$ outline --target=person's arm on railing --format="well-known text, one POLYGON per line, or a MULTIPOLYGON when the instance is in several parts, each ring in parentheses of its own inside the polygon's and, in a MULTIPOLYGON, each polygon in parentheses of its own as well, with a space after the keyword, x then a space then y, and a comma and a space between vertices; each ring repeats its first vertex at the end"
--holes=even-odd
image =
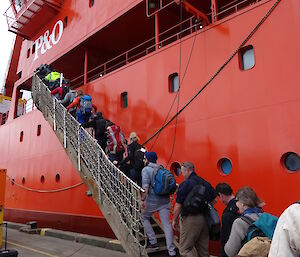
POLYGON ((88 128, 92 127, 92 128, 96 129, 96 119, 93 119, 90 121, 82 124, 83 129, 84 128, 88 128))
POLYGON ((70 111, 68 110, 74 107, 79 105, 80 101, 80 97, 76 97, 73 102, 72 104, 71 102, 71 104, 67 106, 67 111, 70 111))
POLYGON ((53 95, 57 94, 61 95, 61 92, 59 92, 63 89, 60 87, 58 87, 56 88, 51 91, 51 95, 53 95))

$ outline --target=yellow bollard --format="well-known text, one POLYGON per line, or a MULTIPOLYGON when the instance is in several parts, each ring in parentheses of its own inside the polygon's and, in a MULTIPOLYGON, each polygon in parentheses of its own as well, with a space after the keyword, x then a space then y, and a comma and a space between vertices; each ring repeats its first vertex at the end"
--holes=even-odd
POLYGON ((6 176, 6 170, 2 169, 0 169, 0 225, 1 223, 0 230, 0 250, 2 246, 2 237, 3 225, 2 227, 3 220, 4 206, 5 194, 6 176))

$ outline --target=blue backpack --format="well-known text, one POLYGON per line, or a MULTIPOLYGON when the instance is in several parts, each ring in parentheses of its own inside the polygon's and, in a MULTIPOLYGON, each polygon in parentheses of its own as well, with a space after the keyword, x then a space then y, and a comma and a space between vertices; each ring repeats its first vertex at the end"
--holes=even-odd
POLYGON ((267 237, 271 240, 272 240, 278 219, 279 218, 268 213, 264 212, 260 216, 257 221, 252 220, 249 216, 243 216, 240 218, 250 225, 247 231, 247 234, 245 240, 246 242, 251 240, 253 238, 258 236, 261 237, 267 237))
POLYGON ((154 171, 154 183, 153 190, 154 188, 154 193, 158 195, 165 196, 173 194, 176 190, 177 187, 175 178, 173 174, 168 170, 164 169, 165 168, 161 165, 156 169, 154 171))
POLYGON ((80 110, 82 114, 90 114, 92 111, 92 97, 88 95, 85 95, 80 98, 81 103, 80 101, 80 110))

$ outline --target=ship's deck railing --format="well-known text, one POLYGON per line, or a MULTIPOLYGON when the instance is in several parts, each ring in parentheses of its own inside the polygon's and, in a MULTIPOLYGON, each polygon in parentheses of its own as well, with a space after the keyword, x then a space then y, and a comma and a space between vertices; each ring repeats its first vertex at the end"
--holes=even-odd
MULTIPOLYGON (((142 43, 121 54, 102 64, 88 71, 88 81, 91 81, 109 73, 127 64, 136 60, 153 52, 157 49, 159 49, 173 42, 174 42, 182 37, 192 33, 197 30, 203 28, 195 16, 193 16, 159 34, 158 38, 161 39, 155 44, 155 36, 142 43), (184 28, 178 33, 180 27, 184 28)), ((82 85, 84 74, 83 74, 71 80, 72 87, 77 87, 82 85)))
MULTIPOLYGON (((262 0, 235 0, 221 7, 216 14, 217 20, 219 20, 232 14, 237 12, 246 7, 262 1, 262 0)), ((211 17, 212 13, 209 13, 208 16, 211 17)))
POLYGON ((131 180, 110 161, 105 153, 94 138, 86 131, 66 109, 55 97, 51 96, 50 92, 46 85, 42 82, 38 76, 33 77, 32 91, 34 102, 37 108, 43 112, 44 116, 50 115, 53 119, 54 130, 58 130, 63 136, 63 144, 66 149, 67 144, 71 144, 77 155, 78 169, 80 171, 83 164, 87 167, 91 175, 99 188, 100 203, 104 198, 117 210, 120 220, 115 222, 122 222, 126 227, 134 239, 137 251, 141 251, 135 256, 140 256, 141 252, 145 251, 145 244, 141 244, 145 238, 141 218, 141 196, 143 189, 131 180))
MULTIPOLYGON (((132 62, 174 42, 186 36, 203 29, 203 26, 200 20, 193 16, 168 29, 159 34, 156 42, 156 37, 153 37, 138 45, 126 51, 104 63, 101 64, 92 69, 87 72, 87 81, 89 82, 94 80, 120 68, 132 62)), ((217 18, 220 19, 233 13, 237 12, 243 8, 252 4, 262 1, 262 0, 235 0, 222 7, 216 15, 217 18)), ((75 88, 83 85, 84 78, 84 74, 83 74, 71 80, 71 84, 73 88, 75 88)), ((210 13, 206 16, 211 17, 212 13, 210 13)), ((168 1, 168 6, 170 3, 168 1)))
POLYGON ((46 4, 50 6, 57 6, 61 5, 59 0, 54 0, 42 1, 35 5, 34 11, 29 9, 31 5, 35 3, 36 0, 12 0, 9 7, 7 9, 3 14, 6 18, 9 31, 10 30, 16 31, 22 28, 28 21, 39 9, 42 5, 46 4), (26 15, 22 16, 26 11, 26 15))

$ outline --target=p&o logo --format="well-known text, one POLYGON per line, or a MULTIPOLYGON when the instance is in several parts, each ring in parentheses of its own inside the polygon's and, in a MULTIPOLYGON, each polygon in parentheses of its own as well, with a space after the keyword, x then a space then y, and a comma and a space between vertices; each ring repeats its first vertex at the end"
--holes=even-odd
POLYGON ((51 35, 48 29, 42 36, 40 36, 35 42, 36 48, 34 60, 38 59, 38 57, 39 51, 40 51, 42 55, 48 50, 52 48, 52 46, 57 44, 60 40, 62 36, 64 27, 63 24, 64 23, 61 20, 57 21, 52 30, 51 35))

